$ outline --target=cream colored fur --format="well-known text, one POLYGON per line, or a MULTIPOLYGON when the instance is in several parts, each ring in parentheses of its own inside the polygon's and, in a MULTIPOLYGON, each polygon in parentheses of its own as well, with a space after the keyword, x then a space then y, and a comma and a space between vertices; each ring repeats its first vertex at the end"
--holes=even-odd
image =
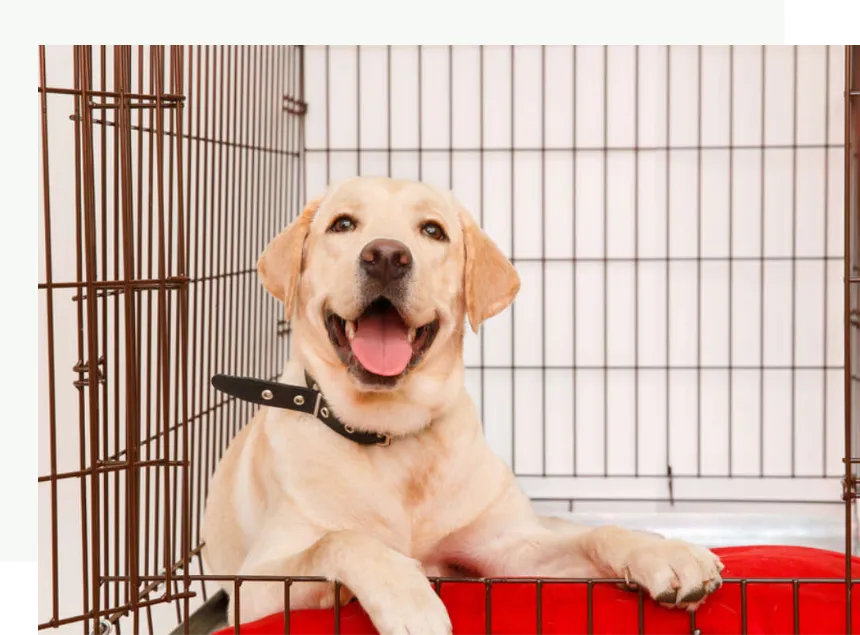
MULTIPOLYGON (((305 370, 314 376, 338 417, 349 426, 394 435, 390 447, 360 446, 337 435, 311 417, 286 410, 263 408, 230 444, 213 477, 202 528, 207 573, 227 575, 325 576, 346 586, 341 602, 355 594, 381 634, 449 634, 450 620, 425 575, 451 574, 460 569, 482 576, 627 577, 664 603, 693 608, 720 584, 721 562, 705 548, 612 526, 590 528, 536 515, 508 467, 485 444, 478 415, 463 383, 462 345, 466 317, 474 328, 510 305, 520 286, 511 264, 450 194, 418 182, 364 177, 335 184, 267 247, 258 264, 263 285, 284 303, 293 329, 292 355, 279 381, 302 385, 305 370), (369 389, 348 374, 329 341, 323 319, 325 305, 344 317, 359 311, 357 256, 367 242, 381 237, 399 240, 411 249, 415 265, 403 316, 416 327, 439 317, 441 330, 424 359, 391 390, 369 389), (346 211, 358 220, 358 228, 348 234, 326 233, 333 219, 346 211), (425 220, 437 221, 449 236, 449 242, 434 241, 418 231, 425 220)), ((249 621, 284 609, 284 584, 249 582, 241 587, 241 621, 249 621)), ((291 608, 330 607, 334 601, 331 584, 293 584, 291 608)))

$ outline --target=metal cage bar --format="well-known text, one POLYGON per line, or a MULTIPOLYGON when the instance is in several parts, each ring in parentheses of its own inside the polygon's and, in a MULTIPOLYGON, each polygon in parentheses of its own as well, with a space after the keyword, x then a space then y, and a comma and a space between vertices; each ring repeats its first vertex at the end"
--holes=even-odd
MULTIPOLYGON (((827 394, 828 373, 844 370, 844 465, 845 579, 730 579, 740 590, 739 632, 748 632, 748 590, 762 584, 791 585, 794 633, 800 630, 802 589, 809 584, 842 584, 846 594, 846 632, 851 632, 852 554, 860 420, 855 408, 860 265, 860 46, 845 47, 844 106, 844 254, 827 251, 828 186, 824 186, 824 251, 818 255, 797 253, 799 151, 822 151, 825 180, 831 172, 840 143, 801 141, 798 132, 798 49, 793 51, 791 139, 774 144, 765 135, 767 52, 761 51, 761 137, 754 143, 737 143, 734 85, 739 70, 735 48, 728 48, 728 143, 705 139, 703 49, 695 51, 693 142, 678 142, 672 110, 678 100, 671 49, 655 63, 665 71, 665 93, 648 95, 645 52, 636 47, 633 59, 631 144, 612 137, 610 110, 618 100, 608 76, 615 59, 608 47, 597 54, 604 73, 596 142, 574 123, 566 140, 551 139, 547 69, 558 60, 541 47, 533 79, 515 49, 477 49, 476 138, 462 142, 453 94, 461 89, 454 47, 438 54, 420 46, 412 62, 417 91, 415 140, 403 139, 394 67, 403 63, 397 48, 354 54, 354 144, 337 140, 342 120, 331 104, 341 89, 332 77, 342 51, 315 51, 311 62, 324 91, 309 98, 306 47, 76 46, 68 52, 39 47, 42 259, 38 286, 44 330, 40 351, 45 440, 38 479, 46 510, 49 603, 40 615, 39 629, 77 625, 85 633, 126 628, 134 632, 193 632, 202 623, 209 630, 226 611, 223 593, 212 593, 212 584, 232 588, 234 617, 240 618, 242 588, 266 580, 282 583, 285 606, 297 585, 322 579, 207 575, 200 557, 200 520, 212 470, 229 442, 253 413, 249 405, 216 396, 207 379, 218 370, 275 378, 289 349, 289 326, 255 280, 255 259, 267 241, 300 211, 310 187, 337 177, 347 163, 353 172, 409 173, 453 187, 463 183, 458 170, 476 167, 476 215, 483 224, 497 222, 490 209, 499 176, 508 179, 505 245, 514 263, 541 270, 536 304, 542 307, 538 359, 524 362, 517 357, 518 326, 532 318, 511 313, 507 363, 487 353, 498 337, 479 335, 467 363, 483 419, 492 415, 483 399, 494 376, 510 377, 510 410, 518 409, 517 377, 536 372, 543 404, 553 372, 569 373, 573 381, 597 372, 602 383, 603 465, 593 473, 575 462, 586 440, 574 429, 572 477, 626 478, 608 469, 609 385, 619 373, 634 373, 634 438, 640 439, 641 373, 694 373, 693 391, 701 398, 704 373, 747 373, 762 385, 768 372, 788 370, 793 399, 801 373, 820 373, 827 394), (827 264, 844 260, 844 366, 828 361, 826 320, 821 364, 800 363, 796 342, 799 325, 792 309, 790 360, 785 364, 767 364, 762 348, 758 365, 741 362, 730 353, 726 364, 702 362, 703 268, 726 263, 731 281, 748 264, 765 280, 768 265, 791 267, 791 304, 796 305, 798 262, 819 262, 828 287, 827 264), (574 173, 596 157, 604 175, 595 181, 605 205, 612 192, 608 164, 630 154, 635 193, 646 185, 646 157, 656 156, 667 166, 659 187, 666 192, 664 238, 669 245, 673 154, 694 156, 695 249, 690 254, 647 254, 639 246, 646 208, 637 194, 633 204, 634 252, 611 254, 609 216, 602 214, 602 253, 593 255, 576 242, 577 225, 589 212, 575 192, 571 197, 571 255, 551 255, 551 163, 568 157, 574 173), (636 282, 632 362, 608 364, 609 299, 602 295, 603 362, 553 362, 546 308, 553 303, 546 271, 556 263, 598 267, 606 290, 615 265, 629 265, 636 282), (769 153, 790 152, 791 251, 767 255, 761 231, 759 255, 738 253, 730 239, 727 256, 704 254, 704 160, 712 152, 725 152, 731 194, 746 154, 760 159, 752 168, 762 186, 757 213, 765 227, 765 178, 769 153), (696 363, 672 362, 667 318, 665 363, 650 363, 640 354, 641 280, 652 265, 669 276, 684 262, 695 267, 696 363), (540 218, 536 253, 518 243, 515 199, 522 186, 517 165, 536 159, 540 218), (525 141, 517 111, 532 107, 520 101, 514 83, 532 79, 539 82, 535 142, 525 141), (361 80, 383 68, 377 80, 386 105, 381 141, 363 127, 371 94, 361 80), (506 140, 499 141, 492 114, 491 62, 510 68, 510 86, 503 86, 506 140), (666 106, 662 140, 647 140, 641 107, 651 97, 666 106), (448 102, 438 104, 425 82, 438 80, 442 68, 448 102), (427 121, 438 111, 447 113, 446 139, 427 121), (76 531, 74 547, 61 540, 76 531)), ((482 588, 486 631, 492 632, 494 587, 514 583, 534 586, 536 632, 544 629, 543 599, 558 579, 433 579, 437 594, 452 584, 472 584, 482 588)), ((670 501, 679 483, 721 478, 702 469, 703 402, 696 400, 696 463, 690 470, 652 470, 634 457, 634 477, 667 479, 670 501)), ((799 420, 791 408, 791 469, 784 475, 760 471, 747 475, 729 460, 727 478, 801 478, 795 461, 799 420)), ((521 476, 552 477, 547 451, 549 435, 545 404, 540 419, 541 454, 535 473, 519 466, 514 446, 509 461, 521 476)), ((622 580, 571 580, 586 591, 585 630, 595 629, 594 589, 622 580)), ((588 55, 572 46, 564 68, 587 73, 588 55)), ((587 117, 575 77, 569 87, 573 117, 587 117)), ((639 591, 636 629, 646 631, 646 597, 639 591)), ((571 326, 575 341, 588 327, 574 311, 571 326)), ((821 478, 838 477, 827 465, 825 424, 821 478)), ((738 202, 728 195, 730 236, 738 202)), ((333 629, 339 631, 342 610, 335 602, 333 629)), ((666 380, 664 396, 668 403, 675 391, 666 380)), ((830 55, 826 55, 826 83, 830 83, 830 55)), ((519 433, 512 413, 512 445, 519 433)), ((290 613, 284 613, 284 630, 290 632, 290 613)))

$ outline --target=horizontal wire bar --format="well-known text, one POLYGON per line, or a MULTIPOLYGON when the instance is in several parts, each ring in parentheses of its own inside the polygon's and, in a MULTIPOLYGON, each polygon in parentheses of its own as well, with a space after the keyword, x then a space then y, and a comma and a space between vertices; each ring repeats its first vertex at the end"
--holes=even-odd
POLYGON ((513 262, 534 262, 538 263, 557 262, 608 263, 634 263, 653 262, 657 263, 674 262, 751 262, 755 263, 766 262, 843 261, 844 257, 840 255, 806 256, 777 255, 773 256, 704 256, 700 257, 692 256, 673 256, 639 256, 627 257, 623 256, 593 257, 583 257, 535 256, 531 257, 513 256, 509 259, 513 262))
MULTIPOLYGON (((246 150, 283 156, 299 157, 301 153, 293 151, 280 150, 273 148, 243 144, 218 139, 196 136, 198 135, 183 134, 181 138, 186 140, 195 141, 200 141, 217 147, 226 148, 232 148, 246 150)), ((158 131, 148 127, 142 126, 130 125, 125 128, 136 131, 159 134, 166 138, 172 138, 177 136, 175 132, 163 131, 158 131)), ((101 125, 109 127, 117 127, 115 122, 98 119, 92 119, 93 125, 101 125)), ((70 115, 69 119, 73 121, 81 121, 80 116, 70 115)))
POLYGON ((91 610, 79 615, 73 617, 63 618, 38 624, 38 630, 43 630, 49 628, 54 628, 90 619, 97 619, 103 617, 108 617, 118 613, 125 614, 133 608, 144 608, 166 603, 171 601, 186 598, 184 597, 192 598, 196 597, 196 593, 192 592, 180 592, 150 600, 140 601, 133 606, 130 604, 124 604, 118 607, 112 607, 100 610, 96 612, 91 610))
POLYGON ((125 470, 131 468, 154 467, 188 467, 187 462, 163 459, 134 462, 130 465, 126 463, 114 463, 102 464, 88 468, 71 472, 59 473, 55 475, 38 476, 39 483, 85 476, 95 473, 101 473, 125 470))
POLYGON ((664 146, 609 146, 523 147, 421 147, 386 148, 370 147, 333 147, 329 148, 311 147, 305 149, 306 153, 316 154, 349 153, 367 152, 388 154, 407 153, 510 153, 526 152, 539 153, 626 152, 635 153, 639 152, 694 151, 782 150, 815 149, 843 149, 845 144, 818 143, 820 144, 779 144, 767 145, 755 144, 731 146, 727 145, 714 145, 702 146, 694 145, 664 146))
MULTIPOLYGON (((671 478, 676 479, 680 478, 703 479, 720 479, 733 480, 737 479, 752 480, 787 479, 798 481, 805 480, 823 481, 842 478, 843 474, 834 474, 830 475, 814 474, 809 475, 773 474, 711 474, 682 473, 678 474, 673 471, 671 478)), ((516 475, 520 477, 550 479, 554 478, 601 479, 669 479, 666 473, 639 474, 599 473, 533 473, 517 472, 516 475)))
MULTIPOLYGON (((170 101, 184 101, 186 96, 166 93, 158 95, 137 93, 109 91, 103 91, 87 89, 85 93, 89 96, 104 97, 117 99, 121 98, 126 99, 140 99, 170 101)), ((74 89, 54 87, 48 87, 43 90, 47 94, 69 95, 74 96, 81 96, 84 92, 80 89, 74 89)), ((41 87, 36 90, 40 93, 43 92, 41 87)))
POLYGON ((88 282, 86 281, 77 281, 42 283, 38 283, 38 289, 43 290, 69 288, 75 289, 84 288, 90 285, 100 289, 112 289, 123 290, 127 288, 136 289, 159 289, 162 284, 169 289, 178 289, 187 284, 189 280, 186 276, 172 276, 165 279, 141 279, 125 281, 119 280, 108 280, 88 282))
POLYGON ((796 365, 792 366, 764 365, 735 365, 731 366, 723 365, 616 365, 611 366, 601 365, 487 365, 468 365, 464 366, 468 370, 529 371, 568 371, 575 370, 598 371, 799 371, 823 371, 827 370, 836 371, 844 371, 844 365, 796 365))
POLYGON ((746 504, 782 504, 801 505, 805 504, 816 505, 833 505, 844 506, 843 500, 799 499, 770 499, 758 498, 754 499, 716 498, 672 498, 668 496, 660 498, 610 497, 567 498, 559 497, 531 497, 532 502, 562 502, 575 504, 580 503, 664 503, 729 504, 741 503, 746 504))

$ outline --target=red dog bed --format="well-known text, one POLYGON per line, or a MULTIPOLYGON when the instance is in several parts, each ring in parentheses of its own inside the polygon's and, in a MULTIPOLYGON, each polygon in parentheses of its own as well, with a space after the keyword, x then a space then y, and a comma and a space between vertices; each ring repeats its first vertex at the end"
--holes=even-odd
MULTIPOLYGON (((703 635, 746 632, 754 635, 796 633, 821 635, 846 633, 845 556, 839 553, 801 547, 758 546, 714 549, 726 567, 722 575, 728 580, 693 616, 684 610, 663 608, 646 597, 643 603, 644 634, 689 635, 696 628, 703 635), (827 579, 831 582, 731 582, 737 578, 827 579), (741 603, 742 585, 746 595, 745 611, 741 603)), ((537 611, 538 584, 533 582, 495 583, 490 590, 491 611, 487 618, 487 587, 481 582, 444 582, 440 594, 449 612, 455 635, 490 633, 499 635, 552 634, 631 634, 640 632, 639 595, 621 590, 610 584, 595 584, 592 589, 593 608, 589 616, 586 583, 540 583, 541 611, 537 611)), ((335 633, 334 610, 300 610, 289 614, 290 634, 319 635, 335 633)), ((372 623, 356 601, 340 609, 340 632, 345 635, 376 634, 372 623)), ((238 632, 244 635, 285 634, 285 615, 277 614, 241 626, 238 632)), ((860 591, 852 595, 852 632, 860 633, 860 591)), ((232 627, 220 631, 215 635, 228 635, 235 632, 232 627)), ((860 558, 853 558, 851 567, 860 566, 860 558)))

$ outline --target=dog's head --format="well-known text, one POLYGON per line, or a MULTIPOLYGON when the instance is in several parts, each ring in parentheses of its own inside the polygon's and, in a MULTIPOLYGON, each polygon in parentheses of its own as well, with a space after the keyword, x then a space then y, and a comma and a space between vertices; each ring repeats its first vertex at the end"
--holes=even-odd
POLYGON ((305 367, 318 379, 329 401, 337 408, 337 398, 349 396, 354 403, 373 403, 378 407, 406 399, 436 406, 450 380, 461 380, 463 327, 467 315, 473 329, 508 306, 519 289, 519 279, 513 266, 452 196, 423 183, 405 180, 359 177, 332 186, 324 195, 309 204, 302 215, 269 244, 257 264, 264 287, 285 304, 286 316, 291 319, 295 349, 305 367))

